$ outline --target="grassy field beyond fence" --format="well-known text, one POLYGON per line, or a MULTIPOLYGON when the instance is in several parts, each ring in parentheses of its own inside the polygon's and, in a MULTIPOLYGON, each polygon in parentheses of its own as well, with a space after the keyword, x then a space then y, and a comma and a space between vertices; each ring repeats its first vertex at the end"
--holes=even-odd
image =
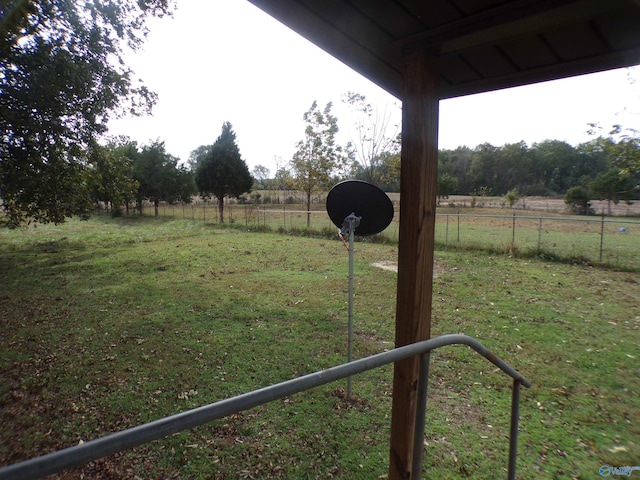
MULTIPOLYGON (((248 231, 239 220, 233 226, 178 218, 97 218, 13 231, 0 230, 0 343, 0 465, 5 465, 346 361, 348 255, 340 241, 248 231)), ((640 464, 640 313, 638 298, 640 274, 482 252, 451 249, 436 251, 432 334, 465 333, 477 338, 532 381, 533 387, 522 391, 518 479, 599 478, 600 467, 640 464)), ((354 378, 354 400, 347 403, 344 383, 329 384, 93 463, 56 478, 129 479, 329 478, 358 479, 386 478, 393 368, 388 366, 354 378)), ((466 347, 448 347, 432 355, 426 423, 424 476, 441 479, 492 479, 506 477, 511 381, 466 347)), ((375 265, 392 263, 398 258, 395 244, 356 243, 355 358, 361 358, 393 347, 396 274, 375 265)))
MULTIPOLYGON (((623 217, 573 216, 562 213, 552 213, 529 210, 514 210, 494 208, 467 208, 443 207, 438 209, 436 228, 436 242, 441 246, 452 248, 473 248, 483 250, 537 254, 566 261, 580 261, 640 271, 640 219, 633 217, 623 217)), ((252 204, 239 205, 232 203, 225 207, 225 222, 246 226, 263 225, 273 230, 290 231, 302 231, 307 229, 307 219, 312 231, 336 230, 329 218, 323 204, 314 204, 308 213, 301 204, 258 205, 252 204)), ((164 218, 197 220, 205 222, 217 222, 217 204, 199 204, 189 205, 161 205, 159 213, 164 218)), ((381 235, 393 243, 398 241, 399 211, 396 205, 396 213, 390 226, 381 235)), ((146 208, 146 214, 152 214, 152 209, 146 208)))

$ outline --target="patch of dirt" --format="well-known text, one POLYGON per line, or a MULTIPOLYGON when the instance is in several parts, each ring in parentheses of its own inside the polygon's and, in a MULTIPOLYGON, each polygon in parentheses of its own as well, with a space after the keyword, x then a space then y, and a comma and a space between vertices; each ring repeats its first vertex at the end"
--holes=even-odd
POLYGON ((341 387, 338 387, 330 394, 338 398, 338 402, 336 402, 334 406, 334 410, 338 411, 342 411, 347 410, 354 408, 366 411, 371 409, 370 403, 365 399, 363 399, 357 395, 352 394, 351 399, 347 398, 347 393, 345 389, 341 387))
POLYGON ((397 272, 398 271, 398 267, 397 262, 387 261, 381 261, 379 262, 375 262, 371 264, 373 266, 381 269, 386 270, 397 272))
MULTIPOLYGON (((370 265, 384 270, 393 271, 397 273, 398 267, 397 261, 382 261, 378 262, 374 262, 370 265)), ((435 261, 434 264, 434 276, 436 276, 444 271, 444 268, 439 262, 435 261)))

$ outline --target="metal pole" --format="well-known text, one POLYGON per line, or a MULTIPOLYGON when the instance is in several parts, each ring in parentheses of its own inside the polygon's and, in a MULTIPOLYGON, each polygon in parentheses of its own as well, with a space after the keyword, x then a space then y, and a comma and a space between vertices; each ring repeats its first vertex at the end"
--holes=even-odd
POLYGON ((426 413, 430 352, 426 352, 420 356, 419 375, 418 382, 416 416, 414 430, 414 437, 411 476, 412 479, 420 480, 423 460, 423 453, 424 435, 426 419, 426 413))
POLYGON ((509 448, 508 471, 508 480, 516 480, 516 468, 517 446, 518 429, 519 419, 520 384, 520 380, 514 378, 513 385, 511 411, 511 419, 509 448))
MULTIPOLYGON (((353 342, 353 315, 354 293, 354 256, 355 252, 354 245, 354 219, 350 219, 349 222, 350 226, 349 239, 349 278, 348 311, 348 362, 352 362, 353 342)), ((347 400, 350 400, 352 395, 352 378, 348 376, 347 395, 347 400)))

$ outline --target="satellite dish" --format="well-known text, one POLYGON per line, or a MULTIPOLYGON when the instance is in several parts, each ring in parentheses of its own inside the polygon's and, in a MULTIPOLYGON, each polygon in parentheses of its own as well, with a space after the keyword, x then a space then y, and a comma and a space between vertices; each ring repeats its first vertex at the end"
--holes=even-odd
MULTIPOLYGON (((391 223, 394 213, 393 205, 387 194, 377 187, 367 182, 355 180, 350 180, 336 184, 328 194, 326 202, 327 211, 332 222, 339 228, 341 238, 344 243, 343 235, 348 235, 349 241, 349 281, 348 314, 348 362, 352 362, 354 283, 354 235, 365 236, 374 235, 381 232, 391 223)), ((351 377, 348 377, 347 400, 351 400, 351 394, 352 386, 351 377)))
POLYGON ((393 205, 386 193, 374 185, 364 181, 354 180, 347 180, 337 184, 329 191, 326 202, 326 208, 331 220, 338 228, 342 228, 347 217, 352 214, 360 218, 353 235, 362 236, 370 236, 381 232, 391 223, 394 213, 393 205))
MULTIPOLYGON (((360 180, 349 180, 339 183, 332 188, 327 196, 327 212, 332 222, 340 231, 340 237, 344 243, 343 235, 349 235, 349 322, 348 345, 347 359, 350 363, 353 352, 353 295, 354 245, 353 236, 358 235, 363 236, 374 235, 387 228, 393 219, 393 204, 387 194, 374 185, 360 180)), ((347 377, 347 400, 351 400, 351 377, 347 377)))

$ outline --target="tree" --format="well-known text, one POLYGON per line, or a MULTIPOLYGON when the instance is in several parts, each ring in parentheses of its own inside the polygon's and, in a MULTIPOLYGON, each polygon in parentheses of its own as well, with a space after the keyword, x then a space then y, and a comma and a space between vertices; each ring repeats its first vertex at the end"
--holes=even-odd
POLYGON ((478 192, 484 188, 492 191, 495 187, 498 176, 496 161, 495 162, 498 148, 488 143, 485 143, 478 146, 474 149, 471 164, 469 167, 469 176, 471 180, 470 186, 474 192, 478 192))
POLYGON ((592 213, 589 194, 586 188, 580 186, 570 187, 565 195, 564 200, 568 208, 574 213, 581 215, 587 215, 592 213))
POLYGON ((203 145, 198 147, 194 150, 190 152, 189 158, 187 161, 188 168, 193 172, 195 172, 200 162, 205 159, 210 152, 213 145, 203 145))
POLYGON ((528 193, 528 185, 534 183, 530 175, 533 157, 526 143, 522 140, 521 142, 510 144, 505 144, 497 149, 495 159, 495 179, 492 187, 495 192, 501 194, 506 194, 510 189, 514 187, 525 193, 528 193))
POLYGON ((273 187, 277 190, 290 190, 293 183, 293 179, 289 170, 284 166, 280 166, 276 171, 274 175, 273 182, 273 187))
POLYGON ((596 178, 589 186, 594 198, 601 200, 606 200, 608 205, 608 213, 611 214, 611 205, 612 201, 616 206, 622 200, 629 200, 633 198, 634 188, 631 180, 631 176, 625 171, 616 168, 600 174, 596 178))
POLYGON ((258 165, 254 167, 252 172, 254 179, 260 184, 262 188, 266 188, 266 183, 269 178, 270 170, 266 167, 262 165, 258 165))
POLYGON ((122 60, 125 45, 135 50, 141 46, 146 32, 145 23, 149 16, 160 16, 170 13, 172 0, 121 0, 117 2, 52 0, 3 0, 0 4, 0 133, 0 188, 3 208, 12 227, 26 221, 61 223, 68 216, 87 213, 91 208, 86 154, 91 144, 107 130, 107 124, 111 116, 126 112, 135 115, 148 113, 157 97, 145 87, 134 83, 132 74, 122 60))
POLYGON ((505 198, 508 203, 510 208, 513 208, 514 206, 518 201, 521 197, 521 196, 517 188, 513 188, 506 193, 505 198))
POLYGON ((382 188, 388 192, 400 192, 400 186, 401 154, 400 156, 399 146, 397 151, 392 151, 384 152, 382 156, 381 176, 382 188))
POLYGON ((398 125, 391 126, 392 115, 388 107, 381 112, 368 103, 364 95, 350 91, 343 95, 343 102, 347 104, 356 115, 355 126, 357 138, 351 140, 355 156, 362 169, 364 180, 380 186, 381 178, 381 168, 384 157, 384 152, 392 151, 398 131, 398 125))
POLYGON ((337 120, 331 113, 332 103, 328 102, 323 111, 319 109, 316 100, 302 118, 306 125, 303 139, 296 144, 297 149, 290 163, 292 175, 292 187, 301 191, 305 194, 307 211, 307 227, 310 227, 310 220, 311 198, 313 193, 329 187, 332 173, 346 165, 349 157, 335 141, 335 137, 338 131, 337 120))
MULTIPOLYGON (((593 151, 598 152, 605 156, 610 166, 618 170, 621 179, 624 178, 630 185, 623 188, 632 190, 636 196, 640 190, 640 132, 634 129, 624 128, 619 125, 614 125, 606 136, 601 135, 588 144, 588 148, 593 151)), ((602 128, 596 124, 590 124, 591 130, 588 132, 593 135, 602 131, 602 128)), ((612 175, 609 180, 615 182, 616 178, 612 175)), ((633 196, 630 192, 629 197, 633 196)))
POLYGON ((134 200, 140 184, 133 177, 133 160, 125 154, 125 149, 113 143, 107 146, 93 145, 90 149, 88 158, 91 171, 90 179, 92 197, 95 202, 106 202, 111 209, 112 215, 120 215, 122 205, 126 205, 128 214, 128 204, 134 200))
POLYGON ((438 172, 447 174, 457 180, 458 184, 456 190, 461 193, 467 193, 473 190, 470 177, 470 172, 472 160, 474 153, 469 147, 459 147, 454 150, 440 150, 438 156, 438 172))
POLYGON ((625 128, 620 125, 613 125, 610 131, 605 135, 602 134, 602 128, 598 124, 590 123, 590 130, 587 132, 592 135, 600 134, 593 142, 594 147, 601 149, 607 153, 610 162, 626 174, 631 175, 640 174, 640 131, 630 128, 625 128))
POLYGON ((583 169, 579 167, 583 162, 582 154, 572 146, 565 142, 556 140, 545 140, 533 145, 532 150, 535 161, 534 162, 532 174, 535 182, 541 185, 538 192, 530 191, 531 194, 558 193, 565 193, 571 186, 575 186, 578 178, 584 174, 583 169))
POLYGON ((157 141, 141 149, 134 159, 134 176, 140 185, 137 196, 139 210, 142 215, 142 202, 146 199, 153 203, 155 216, 159 216, 159 201, 171 202, 182 201, 188 204, 191 200, 191 196, 196 192, 192 174, 183 166, 178 166, 178 158, 167 153, 163 142, 157 141))
POLYGON ((442 198, 446 199, 453 194, 457 186, 458 182, 455 178, 446 173, 438 174, 437 185, 437 201, 439 206, 442 198))
POLYGON ((225 196, 238 197, 245 193, 250 191, 253 185, 253 179, 245 162, 241 157, 236 141, 236 136, 229 122, 225 122, 220 135, 212 146, 206 157, 199 162, 195 177, 197 186, 203 198, 209 198, 213 195, 218 201, 219 219, 220 223, 224 223, 224 200, 225 196))

